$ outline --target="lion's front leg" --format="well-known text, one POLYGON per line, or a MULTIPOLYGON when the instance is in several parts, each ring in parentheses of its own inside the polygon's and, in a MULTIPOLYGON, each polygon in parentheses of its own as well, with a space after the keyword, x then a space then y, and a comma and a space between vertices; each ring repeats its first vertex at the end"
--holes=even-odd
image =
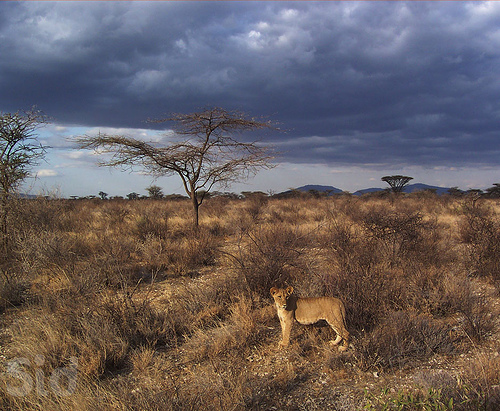
POLYGON ((282 330, 282 339, 279 344, 280 349, 281 348, 289 346, 292 324, 291 322, 287 322, 282 319, 280 319, 281 326, 282 330))

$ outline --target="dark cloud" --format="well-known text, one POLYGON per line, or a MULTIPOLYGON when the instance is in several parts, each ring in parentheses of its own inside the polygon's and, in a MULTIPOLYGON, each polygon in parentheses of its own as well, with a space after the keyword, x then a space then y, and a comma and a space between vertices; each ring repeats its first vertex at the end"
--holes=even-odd
POLYGON ((288 132, 275 137, 288 161, 350 164, 499 165, 500 142, 497 135, 500 124, 500 4, 493 2, 268 2, 141 2, 21 3, 1 2, 0 7, 0 111, 10 111, 37 105, 60 123, 86 126, 147 127, 144 120, 171 112, 187 112, 210 104, 244 110, 254 115, 266 115, 281 122, 288 132))

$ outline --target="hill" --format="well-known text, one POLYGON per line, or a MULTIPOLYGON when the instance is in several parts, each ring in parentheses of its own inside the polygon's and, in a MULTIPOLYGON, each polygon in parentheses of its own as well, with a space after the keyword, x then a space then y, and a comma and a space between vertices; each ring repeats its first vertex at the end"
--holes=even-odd
POLYGON ((446 194, 448 192, 449 188, 450 187, 445 187, 433 186, 425 184, 420 183, 417 183, 409 185, 405 188, 404 192, 409 193, 426 190, 435 190, 438 195, 446 194))
POLYGON ((336 194, 341 193, 344 191, 340 189, 332 186, 320 185, 304 185, 304 186, 297 188, 297 190, 305 192, 311 191, 312 190, 322 192, 330 192, 330 194, 336 194))
MULTIPOLYGON (((448 193, 449 187, 444 187, 434 186, 421 183, 416 183, 408 185, 404 188, 403 192, 407 193, 411 193, 419 191, 428 190, 435 190, 436 194, 440 195, 448 193)), ((354 195, 361 195, 374 192, 387 190, 389 187, 384 188, 371 188, 359 190, 354 193, 354 195)))
MULTIPOLYGON (((414 183, 416 184, 411 184, 405 187, 404 192, 409 193, 426 190, 435 190, 438 195, 446 194, 450 188, 446 187, 442 187, 429 185, 421 183, 414 183)), ((345 191, 334 186, 324 185, 309 184, 294 189, 303 192, 315 191, 322 192, 329 192, 330 195, 335 194, 339 194, 345 191)), ((353 193, 353 195, 361 195, 381 191, 387 190, 389 188, 379 188, 373 187, 370 188, 359 190, 353 193)), ((291 190, 283 193, 281 194, 291 193, 291 190)))

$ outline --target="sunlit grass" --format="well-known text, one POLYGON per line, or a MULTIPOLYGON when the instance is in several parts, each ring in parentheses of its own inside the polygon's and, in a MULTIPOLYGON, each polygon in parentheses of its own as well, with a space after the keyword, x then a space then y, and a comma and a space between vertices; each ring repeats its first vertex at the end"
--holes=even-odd
POLYGON ((211 198, 201 207, 200 229, 192 229, 189 201, 100 201, 40 200, 24 201, 16 214, 12 254, 1 269, 0 292, 3 321, 3 372, 0 403, 2 409, 207 409, 289 409, 293 403, 308 399, 314 406, 357 410, 364 407, 406 404, 410 407, 454 404, 455 409, 494 409, 498 402, 497 319, 500 249, 500 205, 494 200, 471 203, 467 198, 410 195, 396 198, 351 197, 270 199, 261 197, 244 200, 211 198), (295 327, 289 350, 277 351, 281 328, 268 292, 270 286, 292 285, 300 296, 332 295, 343 299, 347 309, 347 325, 355 344, 345 354, 329 350, 330 328, 295 327), (70 366, 72 358, 78 358, 78 383, 71 395, 61 396, 51 388, 49 377, 70 366), (23 370, 33 383, 23 396, 13 396, 8 389, 22 382, 7 366, 13 358, 24 359, 23 370), (408 390, 400 378, 420 380, 423 370, 448 370, 447 378, 408 390))

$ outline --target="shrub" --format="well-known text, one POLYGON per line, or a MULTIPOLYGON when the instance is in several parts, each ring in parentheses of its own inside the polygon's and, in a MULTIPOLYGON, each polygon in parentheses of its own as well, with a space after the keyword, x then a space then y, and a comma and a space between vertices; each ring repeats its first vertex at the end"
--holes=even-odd
POLYGON ((379 257, 377 254, 375 241, 363 235, 361 228, 356 223, 341 215, 330 220, 328 225, 320 238, 320 245, 326 250, 328 260, 335 267, 337 271, 348 273, 352 273, 368 271, 375 265, 379 257))
POLYGON ((219 322, 216 327, 205 329, 200 328, 196 330, 193 336, 188 340, 184 346, 184 361, 195 361, 199 362, 207 358, 214 359, 225 355, 234 350, 245 350, 250 343, 258 341, 259 328, 252 314, 251 306, 251 302, 242 296, 239 301, 232 304, 229 308, 230 313, 228 321, 223 323, 219 322))
POLYGON ((221 240, 208 229, 204 227, 200 227, 196 230, 188 230, 176 238, 172 239, 165 246, 165 263, 169 271, 176 275, 183 275, 200 268, 214 265, 219 255, 221 244, 221 240))
POLYGON ((436 259, 437 243, 437 236, 434 235, 436 225, 429 221, 424 221, 422 213, 410 210, 392 211, 382 208, 373 207, 362 215, 362 223, 369 237, 376 239, 379 246, 379 252, 384 259, 389 262, 390 266, 400 265, 407 259, 413 257, 421 261, 426 260, 432 261, 436 259))
POLYGON ((150 236, 154 236, 161 239, 165 239, 169 237, 169 215, 166 213, 161 217, 154 213, 144 213, 137 218, 133 232, 139 239, 144 240, 150 236))
POLYGON ((107 296, 99 298, 71 299, 60 301, 54 312, 48 307, 34 307, 25 313, 24 317, 13 326, 12 345, 15 349, 13 356, 31 358, 43 355, 47 376, 54 369, 63 365, 72 356, 79 358, 79 370, 87 377, 98 377, 106 372, 122 368, 126 365, 131 350, 140 346, 170 345, 173 330, 164 314, 156 312, 146 300, 136 303, 130 296, 111 293, 107 296))
POLYGON ((345 303, 348 327, 350 331, 364 332, 372 330, 381 320, 388 310, 408 307, 408 294, 410 290, 405 281, 397 271, 382 270, 378 267, 367 270, 362 270, 347 272, 334 272, 321 275, 325 295, 338 296, 345 303))
POLYGON ((267 297, 272 286, 290 284, 302 265, 301 258, 305 240, 298 231, 289 226, 280 224, 257 225, 252 231, 245 232, 238 246, 237 255, 232 255, 232 260, 238 270, 243 276, 250 290, 261 296, 267 297))
POLYGON ((444 322, 436 320, 426 315, 403 311, 394 311, 388 313, 383 322, 378 325, 360 345, 359 349, 358 366, 365 370, 374 369, 380 369, 387 370, 393 368, 403 368, 415 360, 424 360, 435 354, 453 354, 459 351, 462 337, 453 331, 453 326, 444 322))
POLYGON ((21 276, 10 268, 6 267, 4 269, 0 268, 0 315, 5 309, 21 305, 25 301, 28 282, 21 276))
POLYGON ((440 389, 430 388, 426 391, 416 389, 401 391, 394 394, 390 393, 388 389, 383 389, 379 396, 369 395, 366 404, 364 408, 368 410, 380 410, 378 409, 388 410, 392 409, 397 410, 413 410, 417 411, 422 410, 436 410, 443 411, 456 409, 454 405, 454 399, 445 396, 440 389))
POLYGON ((460 240, 467 246, 466 263, 471 274, 483 276, 489 276, 495 280, 495 282, 500 282, 500 223, 490 207, 485 203, 473 198, 469 198, 462 203, 462 219, 459 226, 459 230, 460 240))

